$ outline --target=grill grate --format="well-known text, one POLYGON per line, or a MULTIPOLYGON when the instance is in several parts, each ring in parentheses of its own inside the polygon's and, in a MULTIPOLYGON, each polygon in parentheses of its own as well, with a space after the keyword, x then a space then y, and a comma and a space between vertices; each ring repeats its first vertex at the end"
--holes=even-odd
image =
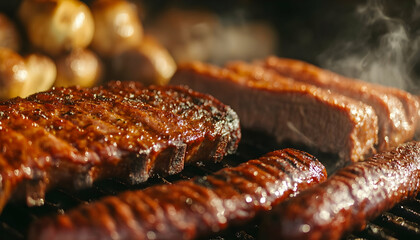
MULTIPOLYGON (((165 184, 199 175, 206 175, 216 171, 224 167, 235 166, 242 162, 258 157, 267 152, 276 149, 280 149, 287 146, 275 146, 268 144, 275 142, 266 136, 261 136, 255 133, 244 133, 244 139, 242 140, 237 153, 224 159, 222 163, 218 163, 195 166, 189 166, 181 173, 177 175, 165 177, 158 177, 150 180, 144 183, 133 186, 116 179, 108 179, 95 183, 91 188, 71 193, 61 189, 56 189, 47 193, 44 206, 28 208, 24 204, 14 203, 9 203, 5 208, 0 216, 0 239, 18 240, 22 240, 26 238, 27 228, 31 222, 43 216, 47 215, 64 213, 65 211, 78 205, 87 203, 108 195, 115 195, 125 190, 142 189, 157 184, 165 184)), ((360 232, 349 235, 344 239, 381 239, 385 240, 398 239, 420 239, 420 194, 415 200, 405 202, 384 213, 378 218, 367 224, 366 229, 360 232)), ((257 219, 245 226, 232 227, 214 236, 207 237, 204 239, 219 240, 231 239, 244 240, 256 240, 258 235, 260 219, 257 219)), ((311 152, 320 159, 331 158, 331 156, 324 156, 320 157, 321 153, 317 153, 311 152)), ((333 171, 335 169, 327 166, 327 170, 333 171)), ((302 149, 305 150, 311 153, 310 149, 302 149)))

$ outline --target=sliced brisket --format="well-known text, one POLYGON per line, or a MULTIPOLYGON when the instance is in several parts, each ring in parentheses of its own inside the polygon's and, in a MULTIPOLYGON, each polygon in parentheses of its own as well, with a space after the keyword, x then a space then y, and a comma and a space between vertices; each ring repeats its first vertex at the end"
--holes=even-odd
POLYGON ((103 239, 191 239, 224 229, 228 226, 250 220, 258 213, 270 210, 273 205, 277 204, 296 192, 326 180, 326 170, 314 157, 306 153, 291 149, 285 149, 272 152, 256 160, 251 160, 236 167, 223 169, 210 175, 177 182, 170 185, 159 185, 150 187, 144 190, 128 191, 117 196, 107 197, 96 202, 76 208, 63 215, 41 219, 34 223, 29 232, 29 239, 35 240, 72 239, 86 240, 103 239))
POLYGON ((344 77, 332 72, 298 60, 288 59, 274 57, 270 57, 259 63, 258 64, 277 71, 281 75, 306 83, 315 85, 322 88, 331 90, 344 95, 361 101, 373 107, 378 116, 379 128, 379 143, 378 148, 380 151, 389 149, 394 147, 413 138, 419 117, 418 116, 419 104, 415 97, 405 91, 380 85, 344 77))
POLYGON ((368 220, 375 218, 384 211, 388 210, 401 201, 417 196, 420 191, 420 142, 409 142, 391 151, 378 154, 363 162, 355 163, 338 171, 325 182, 307 190, 279 205, 267 219, 265 226, 261 231, 265 239, 303 239, 307 240, 324 239, 341 239, 347 233, 364 228, 368 220))
POLYGON ((263 74, 267 71, 262 67, 257 70, 253 69, 254 73, 237 73, 226 68, 221 68, 197 62, 180 65, 170 84, 185 84, 195 90, 211 94, 223 102, 230 105, 239 115, 242 127, 260 130, 269 134, 273 134, 279 142, 288 140, 316 147, 322 151, 338 154, 344 160, 360 161, 371 154, 377 141, 377 117, 372 107, 347 97, 307 84, 297 83, 273 74, 263 74))
POLYGON ((96 179, 106 177, 126 178, 133 182, 141 182, 156 174, 168 175, 177 173, 183 169, 185 163, 213 160, 220 160, 223 156, 236 150, 240 137, 239 121, 235 112, 212 97, 181 87, 143 87, 139 84, 131 82, 111 82, 106 86, 89 89, 73 87, 69 88, 58 88, 31 96, 25 99, 17 98, 0 103, 0 210, 11 197, 26 199, 28 205, 42 205, 45 190, 53 186, 83 187, 88 186, 96 179))

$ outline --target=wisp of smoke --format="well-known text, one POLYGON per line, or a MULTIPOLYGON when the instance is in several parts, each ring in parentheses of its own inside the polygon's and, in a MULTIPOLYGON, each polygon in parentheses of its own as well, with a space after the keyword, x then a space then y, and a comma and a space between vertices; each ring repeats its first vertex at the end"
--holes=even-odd
MULTIPOLYGON (((356 13, 363 25, 354 38, 342 40, 319 56, 319 61, 323 67, 347 76, 408 90, 413 88, 415 84, 412 78, 412 73, 413 67, 417 59, 420 41, 420 34, 410 32, 403 20, 389 17, 385 14, 384 7, 379 0, 370 0, 364 5, 357 7, 356 13), (372 39, 375 34, 379 37, 372 45, 372 39), (381 31, 378 34, 378 26, 381 31)), ((416 18, 420 17, 419 12, 417 7, 420 5, 420 0, 416 0, 416 8, 414 9, 412 17, 416 18)))

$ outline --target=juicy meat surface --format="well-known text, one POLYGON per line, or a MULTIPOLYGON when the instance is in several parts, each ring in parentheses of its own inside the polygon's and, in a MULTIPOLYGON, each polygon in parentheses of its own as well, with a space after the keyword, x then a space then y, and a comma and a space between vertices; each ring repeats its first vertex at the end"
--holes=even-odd
POLYGON ((259 213, 270 210, 272 206, 282 201, 290 195, 326 180, 326 171, 323 165, 315 158, 307 153, 291 149, 285 149, 268 153, 259 159, 251 160, 236 167, 223 169, 210 175, 177 182, 173 184, 153 186, 143 190, 125 192, 117 196, 106 197, 96 202, 76 208, 63 215, 49 217, 39 220, 32 225, 28 235, 30 240, 55 239, 65 240, 70 239, 89 240, 100 239, 192 239, 206 234, 224 229, 228 226, 249 220, 259 213))
POLYGON ((388 210, 398 203, 406 199, 413 198, 420 192, 420 142, 409 142, 398 147, 394 150, 378 154, 363 162, 358 162, 340 170, 324 182, 300 193, 299 195, 280 204, 266 220, 265 227, 261 229, 265 239, 338 239, 355 230, 362 230, 365 226, 367 221, 376 217, 384 211, 388 210))
POLYGON ((408 93, 399 89, 383 86, 345 77, 302 61, 291 59, 272 57, 268 58, 258 63, 258 64, 267 68, 275 70, 278 74, 294 79, 293 80, 315 85, 322 88, 331 90, 344 95, 361 101, 373 107, 378 117, 379 127, 379 135, 378 150, 381 151, 390 149, 413 138, 418 122, 418 118, 419 103, 415 97, 408 93))
POLYGON ((44 194, 47 189, 58 185, 72 188, 87 187, 97 178, 111 177, 124 178, 135 183, 144 181, 156 174, 166 175, 180 172, 186 164, 199 161, 218 161, 224 156, 235 151, 241 136, 238 117, 234 111, 211 96, 202 94, 183 87, 145 87, 133 82, 112 82, 105 86, 88 89, 75 87, 65 88, 57 88, 30 96, 26 99, 16 98, 0 103, 0 211, 10 198, 26 199, 28 205, 39 205, 43 203, 44 194))
POLYGON ((278 142, 290 141, 311 146, 325 152, 337 154, 344 161, 359 161, 372 154, 376 143, 378 130, 377 117, 372 107, 347 97, 310 85, 291 81, 276 74, 270 74, 262 67, 258 67, 239 72, 225 68, 221 68, 198 62, 181 64, 170 83, 187 85, 195 90, 211 94, 225 103, 230 105, 238 114, 241 120, 241 125, 245 128, 257 130, 273 135, 278 142))

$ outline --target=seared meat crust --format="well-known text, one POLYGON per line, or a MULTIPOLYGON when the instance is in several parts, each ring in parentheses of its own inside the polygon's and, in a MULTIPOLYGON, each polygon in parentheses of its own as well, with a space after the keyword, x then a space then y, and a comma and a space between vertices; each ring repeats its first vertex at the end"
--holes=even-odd
POLYGON ((420 142, 409 142, 398 147, 394 150, 377 154, 363 162, 355 163, 338 171, 326 181, 314 187, 302 192, 297 196, 280 204, 266 220, 265 228, 260 231, 265 235, 264 239, 306 239, 310 240, 321 239, 339 239, 352 231, 363 230, 368 220, 373 219, 383 212, 390 209, 398 203, 404 200, 415 197, 420 191, 420 142))
POLYGON ((63 215, 41 219, 33 224, 29 233, 29 239, 46 239, 50 240, 57 239, 63 240, 70 239, 88 240, 101 239, 192 239, 206 234, 224 229, 228 226, 245 222, 251 219, 257 214, 270 210, 273 205, 277 204, 296 192, 326 180, 326 171, 323 165, 311 155, 297 150, 285 149, 268 153, 259 159, 251 160, 236 167, 223 169, 210 175, 177 182, 169 185, 159 185, 150 187, 144 190, 128 191, 116 196, 106 197, 98 201, 74 209, 63 215))
POLYGON ((112 177, 126 178, 133 182, 141 182, 156 174, 168 175, 180 172, 186 164, 199 161, 217 161, 227 154, 232 153, 236 150, 240 137, 239 121, 235 112, 214 98, 182 87, 145 87, 133 82, 111 82, 107 86, 88 89, 75 87, 65 88, 57 88, 30 96, 24 99, 16 98, 0 103, 0 210, 10 198, 26 198, 28 205, 42 205, 45 190, 57 185, 74 188, 89 186, 97 178, 112 177))

